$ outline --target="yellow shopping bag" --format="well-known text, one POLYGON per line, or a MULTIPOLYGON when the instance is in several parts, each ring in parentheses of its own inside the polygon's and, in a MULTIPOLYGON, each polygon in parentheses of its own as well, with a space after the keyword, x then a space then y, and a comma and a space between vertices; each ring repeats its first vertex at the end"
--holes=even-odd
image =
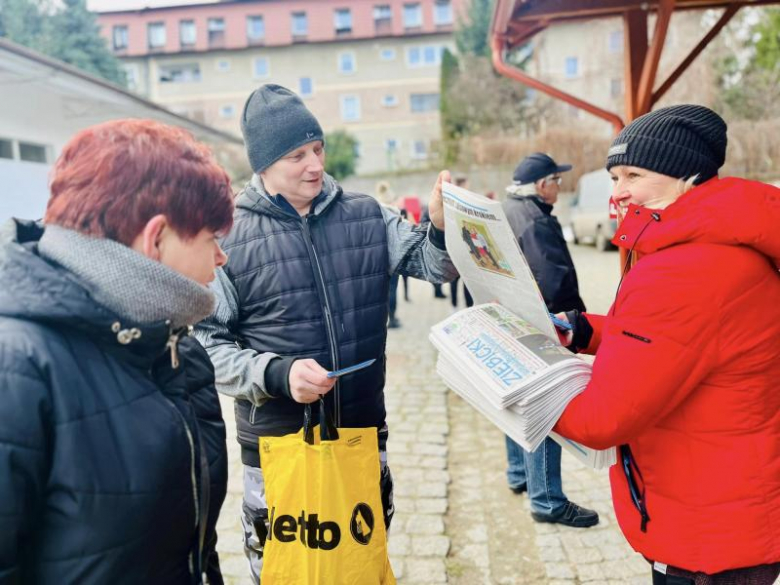
POLYGON ((261 583, 265 585, 392 585, 396 583, 388 558, 387 541, 380 494, 380 469, 376 428, 335 428, 327 414, 324 401, 320 400, 320 426, 311 428, 311 407, 307 406, 304 427, 300 432, 282 437, 264 437, 259 440, 270 526, 264 549, 261 583))

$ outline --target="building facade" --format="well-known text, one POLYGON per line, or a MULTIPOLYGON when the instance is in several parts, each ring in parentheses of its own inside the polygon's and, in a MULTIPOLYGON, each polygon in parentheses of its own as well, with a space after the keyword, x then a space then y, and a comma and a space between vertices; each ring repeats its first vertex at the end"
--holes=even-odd
POLYGON ((453 29, 466 0, 236 0, 224 2, 99 13, 102 33, 124 65, 131 88, 153 101, 193 119, 233 133, 238 132, 241 111, 249 93, 263 83, 277 83, 298 92, 328 132, 343 129, 358 140, 358 174, 377 174, 436 165, 440 131, 439 108, 440 59, 444 48, 454 50, 453 29))
MULTIPOLYGON (((619 18, 598 19, 555 24, 533 38, 533 57, 529 72, 535 77, 563 91, 623 117, 625 113, 624 70, 624 45, 623 20, 619 18)), ((659 68, 658 79, 660 85, 700 40, 714 22, 715 15, 706 11, 674 12, 669 28, 659 68)), ((710 47, 699 56, 697 64, 689 68, 655 107, 687 102, 711 106, 714 101, 715 71, 708 61, 714 47, 710 47)), ((550 125, 570 125, 592 129, 606 136, 611 136, 614 130, 610 124, 583 111, 562 102, 556 102, 548 119, 550 125)), ((650 36, 654 30, 654 18, 650 18, 648 25, 650 36)))

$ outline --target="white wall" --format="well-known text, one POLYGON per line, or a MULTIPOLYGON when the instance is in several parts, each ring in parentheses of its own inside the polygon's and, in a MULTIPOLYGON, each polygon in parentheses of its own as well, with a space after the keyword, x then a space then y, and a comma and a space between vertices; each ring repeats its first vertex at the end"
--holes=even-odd
POLYGON ((37 163, 4 160, 0 159, 0 213, 0 223, 11 217, 16 217, 24 219, 40 219, 43 215, 48 199, 48 176, 51 166, 37 163))

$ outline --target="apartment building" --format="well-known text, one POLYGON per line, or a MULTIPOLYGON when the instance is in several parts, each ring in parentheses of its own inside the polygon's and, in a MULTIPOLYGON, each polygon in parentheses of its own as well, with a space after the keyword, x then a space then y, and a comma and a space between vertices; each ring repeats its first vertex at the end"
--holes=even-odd
POLYGON ((238 133, 241 110, 249 93, 263 83, 278 83, 299 93, 327 132, 342 128, 358 140, 358 173, 364 175, 427 167, 438 162, 436 157, 440 135, 439 102, 440 61, 444 48, 454 49, 453 28, 467 0, 230 0, 219 2, 98 13, 102 32, 117 56, 122 59, 132 89, 175 112, 226 131, 238 133))
MULTIPOLYGON (((605 18, 581 22, 558 23, 534 37, 534 50, 529 72, 536 77, 566 92, 623 117, 625 110, 624 79, 624 45, 623 22, 621 18, 605 18)), ((716 17, 712 11, 674 12, 667 36, 658 75, 660 85, 704 35, 716 17)), ((707 49, 698 59, 697 63, 686 72, 655 107, 686 102, 710 105, 714 102, 714 69, 708 62, 712 49, 707 49)), ((614 130, 611 125, 577 108, 558 101, 547 121, 551 125, 576 125, 610 136, 614 130)), ((655 22, 652 17, 648 23, 651 36, 655 22)))

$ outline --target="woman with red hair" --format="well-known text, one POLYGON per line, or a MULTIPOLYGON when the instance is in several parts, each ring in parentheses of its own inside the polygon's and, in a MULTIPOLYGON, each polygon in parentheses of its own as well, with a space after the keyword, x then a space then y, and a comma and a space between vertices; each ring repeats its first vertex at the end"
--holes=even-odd
POLYGON ((0 246, 0 582, 31 584, 194 584, 222 582, 215 550, 215 524, 225 494, 227 481, 225 431, 213 382, 213 372, 205 352, 188 334, 190 327, 211 313, 215 301, 207 286, 226 259, 215 238, 231 229, 233 205, 229 179, 207 148, 182 130, 145 119, 108 122, 79 132, 64 148, 51 175, 51 194, 43 224, 12 219, 2 230, 0 246))

